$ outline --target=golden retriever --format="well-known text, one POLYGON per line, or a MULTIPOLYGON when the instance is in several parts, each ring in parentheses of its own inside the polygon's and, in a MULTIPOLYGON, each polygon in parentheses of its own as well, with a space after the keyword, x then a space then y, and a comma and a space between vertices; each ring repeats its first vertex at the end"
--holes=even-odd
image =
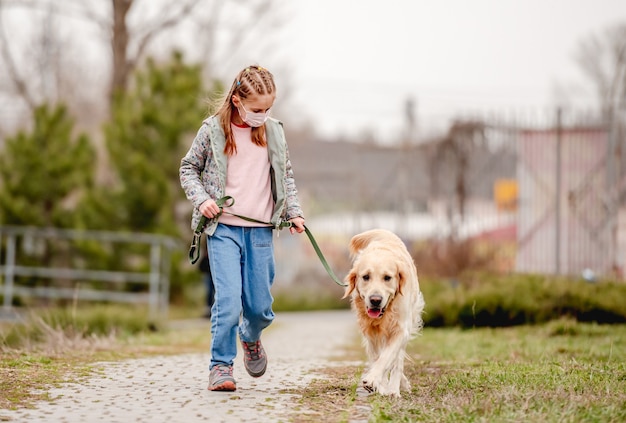
POLYGON ((423 324, 422 315, 425 304, 419 285, 415 263, 401 239, 389 230, 375 229, 354 236, 350 242, 350 252, 352 260, 352 267, 345 279, 347 285, 344 298, 351 296, 351 305, 356 314, 370 366, 362 378, 362 384, 365 389, 385 395, 400 396, 400 389, 409 390, 410 384, 404 373, 404 364, 407 342, 421 330, 423 324))

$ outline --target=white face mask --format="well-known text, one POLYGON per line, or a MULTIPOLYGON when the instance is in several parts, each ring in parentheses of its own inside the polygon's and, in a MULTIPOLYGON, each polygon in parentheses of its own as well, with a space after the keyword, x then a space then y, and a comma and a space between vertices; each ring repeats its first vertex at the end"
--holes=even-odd
POLYGON ((267 112, 258 112, 256 113, 252 112, 248 112, 243 104, 244 103, 240 103, 244 111, 243 115, 238 109, 240 116, 245 123, 251 127, 259 127, 263 125, 269 117, 271 109, 268 109, 267 112))

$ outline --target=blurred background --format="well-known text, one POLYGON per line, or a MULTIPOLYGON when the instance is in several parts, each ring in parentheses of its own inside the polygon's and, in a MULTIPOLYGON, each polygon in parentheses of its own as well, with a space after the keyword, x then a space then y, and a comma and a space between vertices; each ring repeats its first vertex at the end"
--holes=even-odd
MULTIPOLYGON (((166 313, 169 305, 201 305, 201 273, 187 261, 191 210, 178 180, 178 166, 210 106, 241 68, 254 63, 269 68, 275 76, 279 94, 272 114, 284 122, 296 179, 307 222, 334 270, 341 279, 350 268, 347 245, 352 235, 378 226, 392 230, 406 240, 423 278, 437 278, 451 285, 476 283, 476 271, 496 275, 526 274, 623 281, 626 255, 625 161, 622 151, 626 145, 626 5, 620 0, 568 0, 509 2, 490 0, 432 2, 403 0, 373 1, 322 0, 311 2, 280 0, 87 0, 0 0, 0 265, 4 311, 16 306, 84 301, 147 303, 152 314, 166 313)), ((305 236, 290 236, 286 231, 276 238, 277 277, 274 294, 284 309, 346 305, 341 289, 329 279, 305 236)))

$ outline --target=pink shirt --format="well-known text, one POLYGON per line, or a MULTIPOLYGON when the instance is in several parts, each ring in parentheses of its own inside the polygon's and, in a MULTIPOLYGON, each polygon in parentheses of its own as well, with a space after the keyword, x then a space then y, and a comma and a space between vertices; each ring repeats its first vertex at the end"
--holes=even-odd
MULTIPOLYGON (((228 157, 225 194, 233 197, 235 201, 233 206, 225 208, 225 211, 249 217, 266 222, 270 220, 273 213, 274 202, 271 194, 270 165, 267 147, 261 147, 254 144, 251 138, 251 127, 241 127, 231 124, 232 129, 237 148, 237 153, 228 157)), ((237 226, 256 227, 267 225, 247 221, 224 213, 219 218, 220 223, 237 226)))

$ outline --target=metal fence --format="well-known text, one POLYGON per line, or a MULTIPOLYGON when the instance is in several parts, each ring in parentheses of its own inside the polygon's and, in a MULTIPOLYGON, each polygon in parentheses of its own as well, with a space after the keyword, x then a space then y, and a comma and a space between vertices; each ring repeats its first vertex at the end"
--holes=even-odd
POLYGON ((459 222, 475 220, 482 216, 513 216, 513 221, 502 220, 503 224, 478 234, 485 241, 502 242, 502 234, 508 234, 514 256, 512 269, 518 272, 563 275, 585 275, 622 278, 626 251, 624 219, 620 219, 626 183, 626 145, 624 123, 616 118, 611 121, 604 121, 592 115, 556 110, 539 116, 524 117, 490 117, 458 121, 435 149, 439 153, 431 158, 441 179, 443 173, 457 176, 446 180, 449 198, 445 201, 459 222), (498 185, 506 187, 510 183, 508 197, 505 191, 497 192, 498 185), (473 204, 490 204, 491 207, 471 209, 473 204))
MULTIPOLYGON (((344 175, 324 183, 345 189, 339 194, 353 203, 352 209, 329 213, 309 219, 309 226, 318 233, 351 235, 375 227, 386 227, 407 240, 476 239, 480 247, 494 245, 503 262, 497 268, 507 271, 564 275, 590 275, 623 278, 626 256, 626 118, 617 116, 611 121, 601 119, 596 115, 574 111, 547 110, 540 113, 491 114, 459 118, 452 123, 446 134, 416 143, 394 147, 348 146, 351 157, 359 157, 353 168, 347 160, 343 165, 344 173, 354 175, 350 182, 344 175), (380 211, 380 205, 390 205, 388 210, 380 211)), ((329 204, 340 201, 338 194, 320 189, 315 192, 317 202, 329 204)), ((325 185, 321 181, 311 180, 309 186, 325 185)))
POLYGON ((67 230, 48 228, 0 226, 0 274, 2 278, 3 313, 11 314, 13 301, 16 296, 25 298, 68 299, 76 301, 97 301, 148 304, 150 317, 165 317, 168 311, 170 260, 172 250, 178 247, 172 238, 154 234, 67 230), (120 248, 119 245, 134 246, 136 250, 132 259, 140 270, 100 270, 87 268, 89 261, 79 254, 78 244, 97 246, 102 250, 120 248), (128 284, 133 284, 132 289, 128 290, 128 284))

